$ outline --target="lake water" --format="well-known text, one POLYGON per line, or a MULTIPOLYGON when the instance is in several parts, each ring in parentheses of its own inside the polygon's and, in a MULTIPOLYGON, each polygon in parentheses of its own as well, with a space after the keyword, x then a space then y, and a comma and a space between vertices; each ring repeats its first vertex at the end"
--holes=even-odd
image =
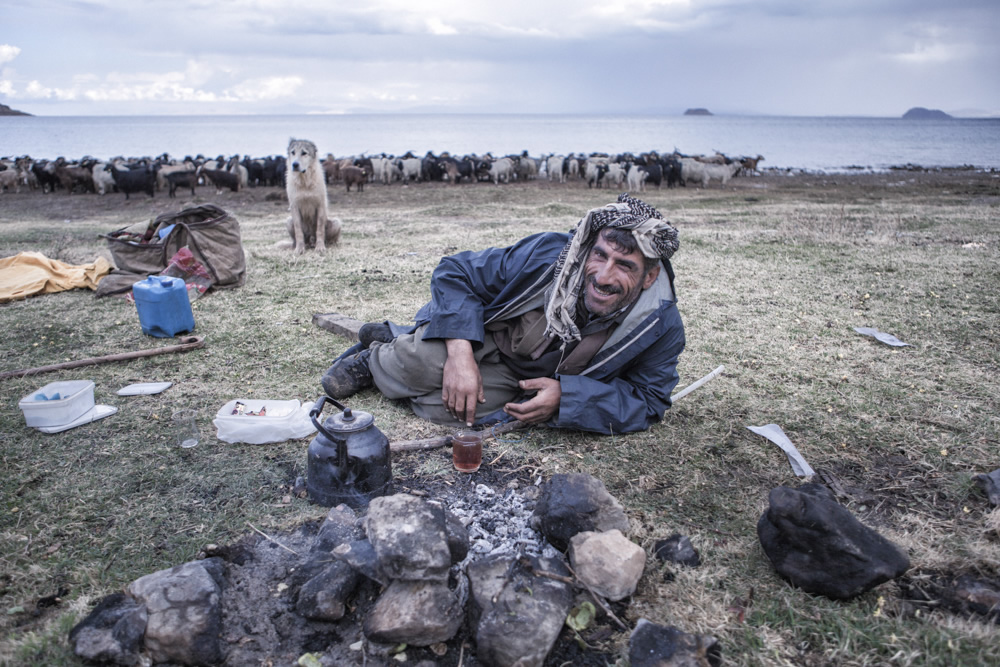
POLYGON ((763 167, 837 171, 858 167, 876 170, 907 164, 935 167, 974 166, 980 168, 1000 168, 1000 119, 903 120, 889 118, 710 116, 372 114, 368 115, 194 116, 112 117, 0 117, 0 156, 30 155, 35 158, 66 158, 160 155, 248 155, 255 157, 283 154, 291 137, 314 140, 323 155, 393 154, 434 152, 511 154, 526 151, 534 157, 555 153, 678 151, 688 154, 764 155, 763 167))

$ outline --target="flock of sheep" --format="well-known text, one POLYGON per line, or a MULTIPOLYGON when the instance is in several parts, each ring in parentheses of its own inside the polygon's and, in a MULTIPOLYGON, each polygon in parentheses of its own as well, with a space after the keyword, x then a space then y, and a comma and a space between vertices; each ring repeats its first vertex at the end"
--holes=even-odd
MULTIPOLYGON (((719 153, 709 156, 686 156, 678 153, 602 154, 532 157, 525 153, 500 157, 469 155, 454 157, 446 153, 437 156, 429 152, 422 158, 409 153, 400 157, 384 155, 337 158, 329 154, 323 161, 327 184, 339 183, 359 191, 368 183, 448 182, 453 184, 489 182, 497 185, 540 178, 561 183, 586 183, 588 187, 623 188, 637 192, 651 186, 699 185, 705 189, 713 180, 725 186, 734 175, 756 175, 763 156, 732 158, 719 153)), ((196 158, 174 159, 165 153, 157 158, 116 158, 105 162, 88 157, 72 162, 61 157, 54 160, 34 160, 29 157, 0 158, 0 191, 19 192, 23 186, 33 191, 106 194, 111 192, 144 193, 153 198, 156 191, 166 191, 173 198, 178 188, 190 189, 193 196, 198 185, 213 185, 217 192, 262 186, 284 186, 285 156, 196 158)))

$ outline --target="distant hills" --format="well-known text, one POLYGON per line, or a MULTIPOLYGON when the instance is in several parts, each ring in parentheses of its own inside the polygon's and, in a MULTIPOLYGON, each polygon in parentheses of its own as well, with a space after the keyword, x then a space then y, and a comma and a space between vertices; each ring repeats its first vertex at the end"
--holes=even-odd
POLYGON ((709 116, 713 115, 708 109, 704 108, 688 108, 684 113, 684 115, 703 116, 709 116))
POLYGON ((6 105, 0 104, 0 116, 30 116, 31 114, 13 109, 6 105))
POLYGON ((903 114, 902 118, 906 119, 929 120, 951 119, 954 117, 943 111, 936 109, 929 109, 922 107, 913 107, 903 114))

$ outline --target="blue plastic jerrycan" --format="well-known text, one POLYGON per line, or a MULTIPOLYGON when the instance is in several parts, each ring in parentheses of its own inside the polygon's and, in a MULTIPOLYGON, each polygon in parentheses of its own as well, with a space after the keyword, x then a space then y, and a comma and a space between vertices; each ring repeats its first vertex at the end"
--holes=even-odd
POLYGON ((179 333, 194 331, 195 324, 186 286, 183 280, 177 278, 161 276, 151 276, 133 285, 133 295, 143 333, 157 337, 172 337, 179 333))

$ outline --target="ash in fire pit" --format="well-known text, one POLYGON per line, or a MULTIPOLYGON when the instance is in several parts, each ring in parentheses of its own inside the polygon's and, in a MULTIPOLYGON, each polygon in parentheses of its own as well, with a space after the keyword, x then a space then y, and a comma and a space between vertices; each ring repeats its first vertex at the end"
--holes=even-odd
POLYGON ((559 552, 546 541, 539 532, 532 527, 532 514, 539 491, 538 487, 528 487, 523 493, 511 487, 499 493, 485 484, 475 484, 473 493, 467 500, 460 496, 450 500, 449 509, 463 523, 468 533, 470 558, 524 555, 552 558, 559 557, 559 552))

